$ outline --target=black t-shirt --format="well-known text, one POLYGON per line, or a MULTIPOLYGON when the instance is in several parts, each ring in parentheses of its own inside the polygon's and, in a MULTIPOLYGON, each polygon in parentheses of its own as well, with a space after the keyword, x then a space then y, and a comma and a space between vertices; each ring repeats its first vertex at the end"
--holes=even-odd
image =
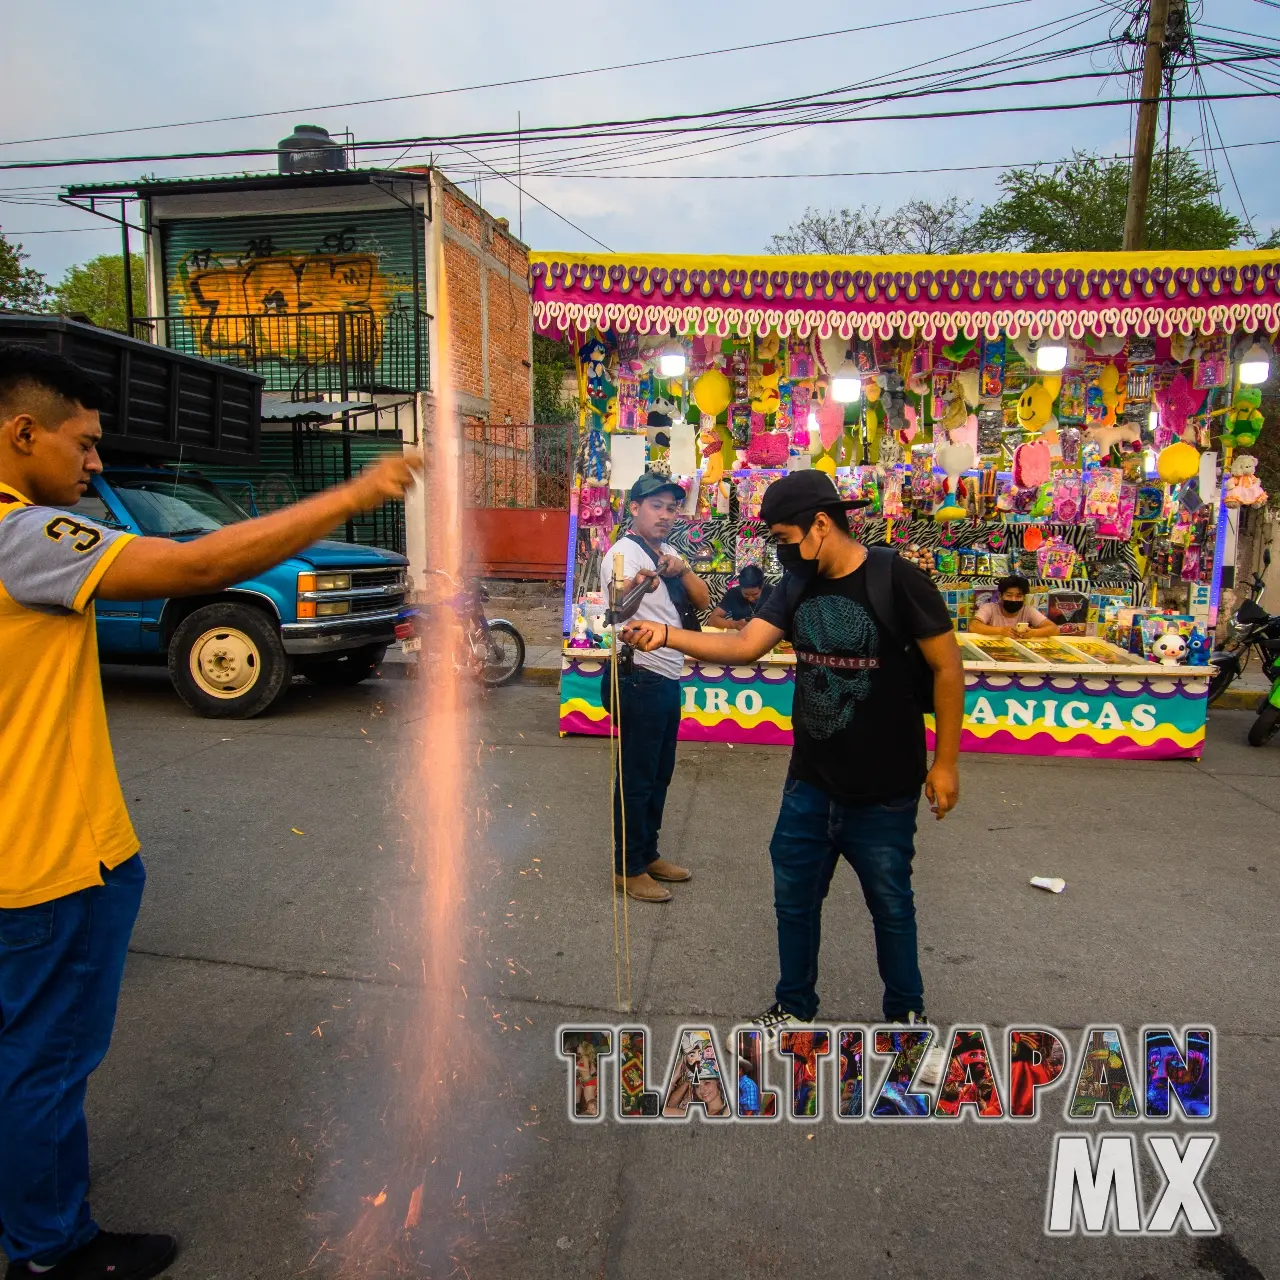
POLYGON ((747 621, 758 614, 764 607, 773 591, 772 584, 764 584, 761 589, 761 594, 754 605, 746 599, 740 586, 735 586, 727 590, 717 606, 732 620, 747 621))
MULTIPOLYGON (((914 687, 908 657, 874 616, 867 589, 866 562, 852 573, 837 579, 817 578, 805 588, 791 617, 787 617, 788 583, 786 577, 757 616, 784 631, 796 649, 796 681, 793 714, 794 739, 790 775, 817 787, 835 800, 849 804, 881 803, 917 793, 928 771, 923 715, 914 687)), ((920 641, 952 630, 950 615, 937 588, 924 573, 898 556, 892 562, 892 584, 898 626, 907 637, 920 641)))

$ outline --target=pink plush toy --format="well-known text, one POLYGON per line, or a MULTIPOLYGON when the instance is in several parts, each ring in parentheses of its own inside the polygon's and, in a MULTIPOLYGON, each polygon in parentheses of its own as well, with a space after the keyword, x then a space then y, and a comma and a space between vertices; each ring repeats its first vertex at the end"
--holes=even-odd
POLYGON ((1049 446, 1041 440, 1020 445, 1014 450, 1013 461, 1013 476, 1015 485, 1025 489, 1036 488, 1049 480, 1051 466, 1051 455, 1049 446))
POLYGON ((1170 434, 1171 438, 1183 440, 1187 437, 1189 419, 1200 407, 1204 399, 1204 392, 1197 393, 1192 390, 1185 375, 1180 372, 1166 387, 1156 390, 1154 398, 1159 414, 1159 426, 1170 434))

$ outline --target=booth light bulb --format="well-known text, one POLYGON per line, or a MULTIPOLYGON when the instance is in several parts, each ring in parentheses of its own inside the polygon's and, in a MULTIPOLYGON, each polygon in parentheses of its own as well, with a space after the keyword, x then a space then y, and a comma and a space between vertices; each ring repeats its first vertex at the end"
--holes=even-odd
POLYGON ((1065 368, 1068 357, 1068 350, 1066 346, 1050 344, 1037 347, 1036 360, 1037 369, 1043 372, 1058 372, 1065 368))
POLYGON ((857 402, 861 396, 861 379, 856 369, 851 362, 845 361, 832 377, 830 390, 833 399, 840 403, 848 403, 857 402))
POLYGON ((1270 372, 1268 352, 1259 343, 1254 342, 1244 354, 1239 365, 1239 378, 1241 383, 1248 385, 1257 385, 1266 381, 1270 372))
POLYGON ((661 375, 665 378, 680 378, 684 376, 686 368, 686 358, 682 349, 674 348, 661 354, 659 363, 661 375))
POLYGON ((1148 426, 1150 430, 1154 432, 1158 428, 1159 422, 1159 411, 1153 408, 1149 411, 1148 420, 1148 426))
POLYGON ((814 431, 819 430, 820 426, 818 418, 815 410, 809 409, 806 425, 809 431, 814 431))
POLYGON ((1147 476, 1152 476, 1156 474, 1157 468, 1157 459, 1154 449, 1146 449, 1144 456, 1144 462, 1145 472, 1147 476))

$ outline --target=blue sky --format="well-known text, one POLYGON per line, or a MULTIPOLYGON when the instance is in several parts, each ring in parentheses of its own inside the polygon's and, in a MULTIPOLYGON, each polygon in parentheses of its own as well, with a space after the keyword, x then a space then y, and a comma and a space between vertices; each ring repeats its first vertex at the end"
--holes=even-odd
MULTIPOLYGON (((751 0, 613 6, 495 0, 484 7, 372 0, 354 6, 325 0, 224 0, 216 5, 46 0, 9 11, 0 59, 0 142, 266 111, 286 114, 212 125, 0 146, 0 161, 273 145, 299 120, 351 131, 364 140, 515 126, 518 111, 527 126, 707 110, 861 85, 927 64, 926 70, 982 64, 1021 47, 1052 51, 1105 39, 1118 5, 1107 0, 1033 0, 887 28, 870 25, 961 9, 960 0, 904 0, 898 5, 823 2, 791 7, 751 0), (438 92, 492 81, 553 74, 850 28, 855 32, 757 50, 464 93, 438 92), (436 95, 391 103, 316 111, 321 104, 409 93, 436 95)), ((672 154, 591 161, 576 175, 526 177, 526 190, 614 250, 757 252, 809 206, 893 205, 913 196, 991 199, 996 169, 868 177, 785 177, 739 180, 738 175, 819 173, 1000 164, 1055 159, 1078 147, 1114 153, 1129 146, 1130 108, 1111 108, 958 120, 842 123, 750 138, 704 137, 672 154), (735 175, 733 180, 681 180, 687 174, 735 175)), ((235 171, 239 161, 110 165, 78 171, 0 172, 0 227, 24 243, 32 264, 56 279, 68 264, 118 248, 118 232, 54 200, 59 182, 235 171)), ((1222 140, 1233 148, 1217 156, 1227 204, 1239 213, 1240 197, 1263 234, 1280 220, 1279 147, 1237 145, 1280 139, 1274 98, 1215 103, 1222 140), (1225 170, 1229 155, 1240 194, 1225 170)), ((1280 10, 1255 0, 1208 0, 1197 29, 1204 38, 1280 44, 1280 10)), ((968 96, 945 104, 1082 101, 1124 95, 1121 82, 1087 80, 968 96)), ((525 240, 540 249, 591 248, 593 242, 527 198, 523 209, 525 240)), ((487 208, 518 221, 518 196, 511 184, 487 172, 479 192, 487 208)), ((1083 53, 1019 77, 1106 68, 1106 53, 1083 53)), ((1175 106, 1174 141, 1199 143, 1203 133, 1197 107, 1175 106)), ((1211 93, 1256 90, 1212 69, 1205 74, 1211 93)), ((473 163, 454 152, 455 174, 474 195, 473 163)), ((402 150, 372 154, 364 162, 393 163, 402 150)))

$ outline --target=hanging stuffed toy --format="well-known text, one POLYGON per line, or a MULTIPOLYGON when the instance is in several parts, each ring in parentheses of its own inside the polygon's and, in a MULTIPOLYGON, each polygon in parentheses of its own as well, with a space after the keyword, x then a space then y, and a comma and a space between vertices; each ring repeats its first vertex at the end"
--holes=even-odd
POLYGON ((1268 495, 1255 474, 1257 459, 1250 455, 1241 454, 1233 460, 1223 500, 1228 506, 1251 506, 1265 503, 1268 495))
POLYGON ((1157 472, 1161 480, 1167 484, 1179 484, 1198 474, 1200 466, 1200 454, 1192 445, 1182 442, 1175 442, 1162 449, 1157 458, 1157 472))
POLYGON ((1154 400, 1159 416, 1159 425, 1167 441, 1184 441, 1189 444, 1194 443, 1194 432, 1189 426, 1189 419, 1199 408, 1205 398, 1203 393, 1197 395, 1191 388, 1186 376, 1179 372, 1167 386, 1156 390, 1154 400))
POLYGON ((1036 441, 1019 445, 1013 452, 1013 479, 1016 487, 1022 489, 1035 489, 1049 481, 1051 466, 1051 455, 1048 445, 1041 441, 1036 441))
POLYGON ((718 367, 712 367, 702 374, 693 385, 692 390, 693 399, 702 414, 717 418, 728 408, 731 399, 732 389, 728 379, 718 367))
POLYGON ((1140 429, 1131 423, 1121 423, 1108 426, 1094 426, 1087 429, 1086 434, 1087 440, 1097 445, 1104 456, 1110 453, 1111 449, 1120 443, 1134 443, 1140 440, 1140 429))
POLYGON ((1055 432, 1058 424, 1053 414, 1053 406, 1061 386, 1061 379, 1056 377, 1042 377, 1028 386, 1023 392, 1017 403, 1017 421, 1025 435, 1032 437, 1055 432))
POLYGON ((979 386, 979 371, 975 368, 957 372, 951 380, 941 424, 952 444, 968 444, 976 453, 978 440, 978 420, 975 410, 980 401, 979 386))
POLYGON ((1086 415, 1091 426, 1102 428, 1114 427, 1125 404, 1125 395, 1120 385, 1120 372, 1116 365, 1108 363, 1099 372, 1095 380, 1086 391, 1086 415))
POLYGON ((968 444, 945 444, 938 447, 935 452, 935 460, 946 476, 946 486, 942 502, 934 514, 935 520, 944 521, 964 518, 967 514, 962 475, 974 465, 975 456, 973 447, 968 444))
POLYGON ((1225 447, 1231 448, 1242 447, 1249 448, 1254 445, 1264 424, 1263 416, 1260 410, 1262 395, 1260 388, 1253 386, 1242 386, 1237 391, 1230 407, 1224 411, 1222 442, 1225 447))

